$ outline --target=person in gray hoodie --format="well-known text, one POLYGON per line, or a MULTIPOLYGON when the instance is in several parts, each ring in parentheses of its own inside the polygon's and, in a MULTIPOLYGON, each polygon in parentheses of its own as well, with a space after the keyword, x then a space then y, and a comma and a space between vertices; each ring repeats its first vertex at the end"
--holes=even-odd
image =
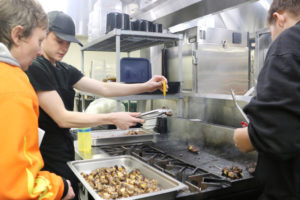
POLYGON ((0 121, 1 130, 0 135, 0 175, 2 178, 0 186, 0 200, 13 199, 33 199, 56 200, 61 199, 65 200, 74 198, 74 192, 69 180, 66 180, 59 176, 48 171, 41 171, 44 164, 39 148, 38 141, 38 124, 39 106, 37 96, 25 73, 34 58, 41 54, 41 43, 46 36, 48 25, 48 21, 47 16, 38 2, 34 0, 0 0, 0 105, 1 110, 0 121))

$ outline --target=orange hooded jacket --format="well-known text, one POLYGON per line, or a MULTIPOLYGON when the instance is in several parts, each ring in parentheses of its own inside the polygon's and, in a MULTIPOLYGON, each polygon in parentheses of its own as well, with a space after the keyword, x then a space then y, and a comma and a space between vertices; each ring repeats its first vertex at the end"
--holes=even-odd
POLYGON ((64 191, 64 184, 62 178, 53 173, 41 170, 44 164, 43 160, 41 156, 38 144, 38 120, 39 110, 38 99, 24 71, 19 67, 0 62, 0 146, 0 200, 15 199, 22 200, 33 199, 46 200, 61 199, 64 191))

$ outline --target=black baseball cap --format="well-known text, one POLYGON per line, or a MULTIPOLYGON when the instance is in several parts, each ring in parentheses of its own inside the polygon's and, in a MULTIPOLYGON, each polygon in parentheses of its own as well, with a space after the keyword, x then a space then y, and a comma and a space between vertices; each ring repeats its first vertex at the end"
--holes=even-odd
POLYGON ((49 26, 49 30, 54 32, 60 39, 70 42, 74 42, 80 44, 78 45, 83 46, 80 42, 75 36, 75 25, 71 17, 61 11, 52 11, 48 13, 49 26))

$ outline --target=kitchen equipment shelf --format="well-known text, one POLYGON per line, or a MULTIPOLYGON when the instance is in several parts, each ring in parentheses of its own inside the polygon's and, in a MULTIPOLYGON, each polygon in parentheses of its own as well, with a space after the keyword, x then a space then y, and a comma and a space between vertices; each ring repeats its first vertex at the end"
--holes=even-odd
MULTIPOLYGON (((182 46, 183 36, 180 34, 158 33, 151 32, 123 30, 119 29, 115 29, 101 37, 85 45, 81 48, 82 66, 81 70, 84 74, 84 51, 97 51, 116 52, 116 81, 120 83, 120 56, 121 52, 127 52, 129 58, 129 52, 161 44, 164 44, 165 46, 177 44, 178 46, 178 60, 179 64, 178 77, 180 83, 182 83, 182 46)), ((118 110, 120 110, 120 100, 143 100, 162 99, 163 95, 150 95, 134 95, 132 96, 113 98, 118 100, 118 110)), ((182 116, 183 99, 182 88, 180 87, 178 94, 167 95, 166 98, 179 98, 178 113, 179 116, 182 116)), ((84 101, 84 97, 82 95, 82 109, 85 109, 84 101)))
POLYGON ((81 49, 81 51, 104 51, 113 52, 117 51, 116 42, 117 44, 117 36, 120 36, 120 41, 121 45, 120 48, 120 52, 129 52, 161 44, 171 45, 175 42, 182 39, 180 35, 172 34, 158 33, 139 31, 132 31, 117 29, 115 29, 110 32, 102 37, 99 38, 85 45, 81 49))
MULTIPOLYGON (((134 95, 119 97, 110 97, 110 99, 121 100, 119 101, 128 100, 138 101, 141 100, 152 100, 163 99, 164 97, 163 95, 155 94, 144 94, 142 95, 134 95)), ((178 94, 174 94, 166 95, 166 99, 172 99, 176 98, 178 99, 183 98, 183 94, 177 93, 178 94)), ((79 91, 77 92, 81 95, 84 95, 89 96, 95 98, 101 98, 102 96, 95 95, 90 93, 79 91)))

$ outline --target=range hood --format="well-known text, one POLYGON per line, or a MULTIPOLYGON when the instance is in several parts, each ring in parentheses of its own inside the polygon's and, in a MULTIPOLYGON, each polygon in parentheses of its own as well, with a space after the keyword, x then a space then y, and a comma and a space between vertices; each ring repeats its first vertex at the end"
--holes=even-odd
POLYGON ((192 0, 188 1, 180 0, 161 0, 155 2, 156 6, 147 10, 141 10, 132 15, 133 18, 140 18, 157 23, 163 24, 164 28, 168 28, 175 25, 182 23, 204 16, 222 11, 226 9, 231 8, 247 3, 254 2, 258 0, 192 0))

